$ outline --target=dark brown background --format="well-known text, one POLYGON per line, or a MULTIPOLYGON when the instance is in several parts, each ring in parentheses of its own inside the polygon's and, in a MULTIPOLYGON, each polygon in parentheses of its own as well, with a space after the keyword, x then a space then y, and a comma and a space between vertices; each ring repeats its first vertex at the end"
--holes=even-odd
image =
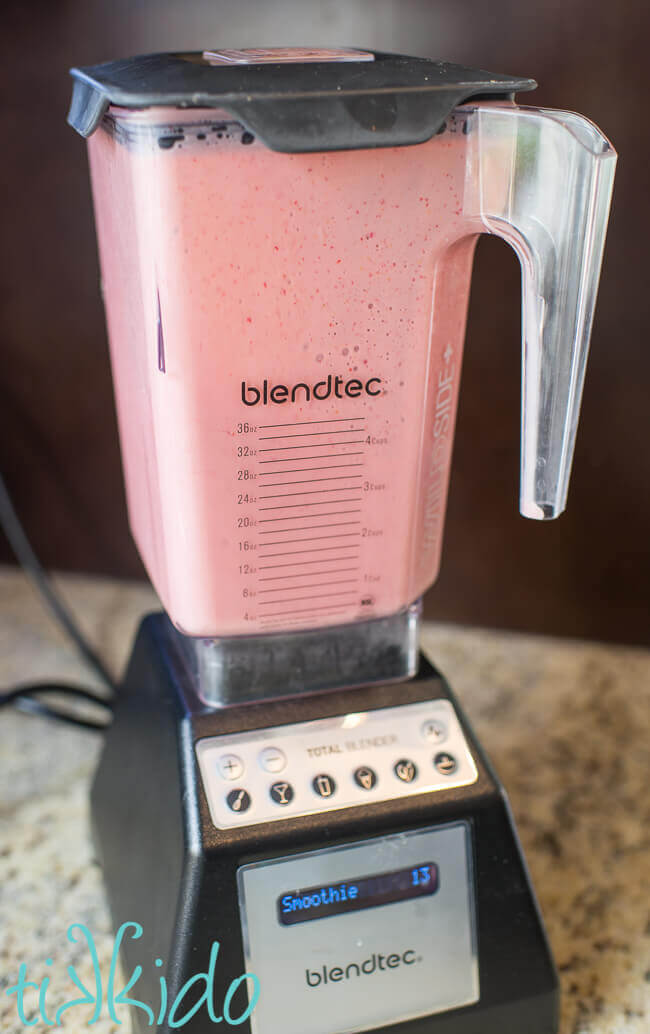
MULTIPOLYGON (((426 55, 537 78, 541 88, 523 101, 581 111, 601 126, 619 151, 620 159, 568 513, 558 521, 543 525, 518 517, 519 357, 519 268, 514 255, 499 240, 483 239, 477 252, 442 574, 427 600, 427 613, 440 619, 640 643, 649 641, 650 467, 648 400, 650 378, 648 261, 650 132, 647 108, 649 10, 636 0, 489 0, 333 0, 311 4, 303 0, 174 0, 43 0, 4 6, 1 62, 4 80, 2 262, 1 286, 0 465, 37 551, 49 567, 140 577, 143 573, 127 527, 103 320, 84 144, 64 123, 69 94, 67 67, 151 50, 284 44, 356 45, 426 55)), ((8 545, 0 540, 0 561, 11 561, 8 545)))

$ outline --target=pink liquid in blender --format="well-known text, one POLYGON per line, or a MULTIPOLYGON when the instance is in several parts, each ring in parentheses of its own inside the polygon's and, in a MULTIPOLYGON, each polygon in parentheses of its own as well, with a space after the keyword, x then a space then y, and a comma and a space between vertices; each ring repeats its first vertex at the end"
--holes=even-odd
POLYGON ((89 143, 103 279, 131 525, 134 537, 162 602, 177 627, 191 635, 222 636, 318 627, 393 614, 413 602, 434 580, 438 571, 473 248, 481 226, 462 215, 466 151, 462 111, 448 121, 446 130, 420 146, 295 155, 273 152, 231 121, 220 124, 214 111, 114 110, 89 143))

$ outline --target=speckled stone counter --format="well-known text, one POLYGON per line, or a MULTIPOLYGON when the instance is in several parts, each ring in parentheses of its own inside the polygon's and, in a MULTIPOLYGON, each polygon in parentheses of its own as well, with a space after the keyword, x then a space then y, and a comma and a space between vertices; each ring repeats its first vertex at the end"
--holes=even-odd
MULTIPOLYGON (((451 627, 427 625, 422 646, 450 680, 507 787, 560 972, 563 991, 562 1034, 649 1034, 650 1024, 650 651, 451 627)), ((25 1034, 16 1013, 16 997, 5 995, 25 962, 27 978, 38 984, 50 977, 45 1003, 52 1019, 60 1005, 79 996, 65 970, 72 964, 86 985, 93 987, 93 973, 86 942, 66 939, 71 923, 83 923, 93 933, 101 971, 108 975, 113 944, 99 871, 88 836, 87 792, 101 741, 98 735, 5 709, 0 712, 0 1028, 3 1034, 25 1034)), ((56 679, 93 685, 65 638, 44 613, 32 589, 18 572, 0 569, 0 689, 22 681, 56 679)), ((65 577, 58 581, 84 629, 117 673, 126 659, 139 615, 156 607, 155 595, 143 585, 65 577)), ((105 1015, 89 1028, 93 1008, 72 1008, 62 1019, 65 1031, 128 1032, 127 1011, 117 1008, 122 1027, 105 1015)), ((29 1029, 41 1034, 50 1029, 41 1020, 29 1029)))

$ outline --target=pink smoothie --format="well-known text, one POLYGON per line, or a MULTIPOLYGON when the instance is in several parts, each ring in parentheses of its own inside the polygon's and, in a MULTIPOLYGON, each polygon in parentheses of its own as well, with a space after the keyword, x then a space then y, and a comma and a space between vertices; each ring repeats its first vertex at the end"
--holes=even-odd
POLYGON ((216 636, 315 627, 390 614, 408 605, 434 581, 438 571, 473 248, 480 225, 463 214, 467 139, 460 111, 443 132, 424 144, 402 148, 296 155, 273 153, 231 121, 226 126, 214 111, 113 110, 89 143, 103 281, 132 532, 156 588, 173 622, 188 635, 216 636))

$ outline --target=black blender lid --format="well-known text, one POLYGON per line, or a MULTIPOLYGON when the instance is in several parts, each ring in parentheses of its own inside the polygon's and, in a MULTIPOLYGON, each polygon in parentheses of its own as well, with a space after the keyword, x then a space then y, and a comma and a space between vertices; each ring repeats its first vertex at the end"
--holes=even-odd
POLYGON ((68 121, 84 138, 93 134, 110 104, 137 110, 151 107, 214 108, 225 110, 273 150, 291 153, 413 144, 423 142, 435 134, 455 107, 470 99, 512 98, 515 92, 535 89, 535 80, 498 74, 429 59, 376 52, 349 50, 274 50, 260 51, 213 51, 145 55, 83 68, 71 68, 74 85, 68 121))

